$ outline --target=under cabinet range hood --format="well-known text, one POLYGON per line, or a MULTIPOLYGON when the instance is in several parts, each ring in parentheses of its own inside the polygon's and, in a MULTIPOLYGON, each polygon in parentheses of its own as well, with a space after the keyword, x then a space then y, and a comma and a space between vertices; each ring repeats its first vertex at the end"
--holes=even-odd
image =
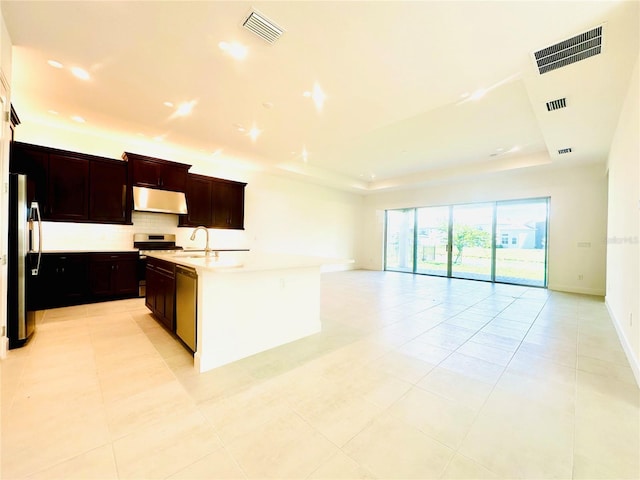
POLYGON ((155 189, 143 187, 133 186, 133 210, 138 211, 178 214, 187 214, 187 206, 185 194, 181 192, 155 189))

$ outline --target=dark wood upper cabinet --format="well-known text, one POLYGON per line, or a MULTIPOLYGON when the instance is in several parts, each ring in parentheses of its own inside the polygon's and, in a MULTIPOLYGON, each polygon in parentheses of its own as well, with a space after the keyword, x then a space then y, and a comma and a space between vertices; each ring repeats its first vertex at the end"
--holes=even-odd
POLYGON ((127 161, 129 165, 129 171, 131 178, 131 185, 152 188, 159 188, 167 190, 186 192, 187 182, 187 172, 191 165, 184 164, 127 152, 123 153, 123 159, 127 161))
POLYGON ((48 219, 71 221, 87 221, 89 217, 89 161, 85 159, 56 154, 49 154, 48 202, 47 215, 48 219))
POLYGON ((10 171, 28 175, 28 197, 39 202, 43 220, 54 221, 131 224, 131 213, 127 206, 127 182, 128 176, 127 163, 123 161, 18 142, 13 142, 11 146, 10 171))
POLYGON ((212 178, 195 174, 189 174, 187 178, 186 198, 188 214, 180 217, 180 225, 197 226, 199 225, 208 226, 212 224, 212 211, 211 207, 212 191, 212 178))
POLYGON ((212 214, 213 220, 211 225, 215 228, 244 229, 244 189, 247 184, 220 180, 214 181, 212 203, 212 214))
POLYGON ((131 219, 131 214, 126 202, 127 188, 127 163, 122 161, 96 160, 91 162, 90 167, 89 183, 90 201, 89 218, 93 220, 108 223, 129 223, 131 219))
POLYGON ((230 181, 201 175, 188 174, 186 195, 188 210, 188 215, 180 215, 179 226, 204 226, 209 228, 244 229, 244 194, 246 183, 230 181))
POLYGON ((10 148, 10 172, 14 173, 25 174, 28 178, 28 197, 29 201, 36 201, 39 203, 41 214, 46 216, 48 197, 48 190, 47 186, 49 162, 49 154, 47 148, 16 142, 12 142, 10 148))

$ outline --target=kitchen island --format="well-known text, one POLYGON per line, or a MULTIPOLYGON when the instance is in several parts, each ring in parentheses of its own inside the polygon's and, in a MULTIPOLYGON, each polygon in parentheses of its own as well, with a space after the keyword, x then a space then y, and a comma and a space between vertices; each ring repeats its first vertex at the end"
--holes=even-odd
POLYGON ((198 253, 186 251, 174 254, 151 254, 150 256, 194 269, 197 273, 196 326, 196 346, 194 354, 194 366, 200 373, 319 332, 321 328, 320 315, 320 274, 323 265, 352 263, 352 260, 339 260, 315 257, 245 252, 198 253))

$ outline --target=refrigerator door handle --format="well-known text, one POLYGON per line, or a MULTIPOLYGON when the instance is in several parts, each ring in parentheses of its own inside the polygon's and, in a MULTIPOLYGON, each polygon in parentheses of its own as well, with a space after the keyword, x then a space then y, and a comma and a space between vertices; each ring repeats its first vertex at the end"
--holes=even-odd
POLYGON ((35 220, 38 224, 38 254, 36 267, 31 269, 31 273, 34 277, 38 275, 41 261, 42 251, 42 224, 39 206, 38 202, 31 202, 31 215, 29 221, 29 230, 33 236, 33 228, 34 216, 36 217, 35 220))

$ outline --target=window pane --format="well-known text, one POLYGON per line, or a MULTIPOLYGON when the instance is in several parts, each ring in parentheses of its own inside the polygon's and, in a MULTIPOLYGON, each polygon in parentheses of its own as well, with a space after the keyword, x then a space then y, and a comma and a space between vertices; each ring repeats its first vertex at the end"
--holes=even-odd
POLYGON ((447 205, 446 207, 439 207, 421 208, 417 210, 418 226, 416 261, 416 272, 425 274, 446 276, 448 273, 448 255, 447 246, 448 242, 449 214, 450 209, 447 205))
POLYGON ((458 205, 453 207, 453 227, 452 246, 453 250, 452 277, 485 280, 491 280, 492 250, 491 246, 492 240, 493 204, 471 204, 467 205, 458 205))
POLYGON ((497 207, 496 230, 496 239, 508 237, 512 240, 506 243, 502 242, 496 245, 496 281, 537 286, 546 286, 546 254, 547 199, 515 202, 498 202, 497 207))
POLYGON ((415 209, 404 209, 402 210, 388 210, 386 213, 386 228, 385 269, 389 270, 409 272, 413 272, 414 244, 414 223, 415 209))

